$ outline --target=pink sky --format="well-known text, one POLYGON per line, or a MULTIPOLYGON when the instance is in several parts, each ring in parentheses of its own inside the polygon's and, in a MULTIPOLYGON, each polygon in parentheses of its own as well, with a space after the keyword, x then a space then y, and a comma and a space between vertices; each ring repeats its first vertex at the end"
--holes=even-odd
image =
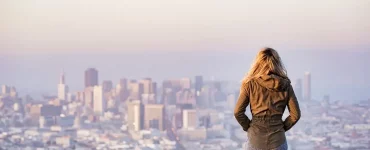
POLYGON ((264 1, 236 0, 232 1, 220 0, 115 0, 108 1, 96 0, 65 0, 61 1, 41 0, 0 0, 0 54, 26 54, 39 52, 48 53, 98 51, 164 50, 204 50, 221 49, 225 50, 240 49, 257 49, 263 46, 272 46, 280 50, 289 49, 317 49, 324 50, 370 48, 370 0, 324 0, 298 1, 294 0, 274 1, 264 1))

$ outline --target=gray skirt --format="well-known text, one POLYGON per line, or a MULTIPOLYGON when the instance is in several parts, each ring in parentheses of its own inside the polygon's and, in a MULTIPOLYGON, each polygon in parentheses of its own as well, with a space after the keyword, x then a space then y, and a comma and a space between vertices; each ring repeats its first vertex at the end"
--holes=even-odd
MULTIPOLYGON (((249 142, 249 140, 248 137, 245 143, 244 144, 244 148, 242 149, 247 150, 261 150, 263 149, 254 148, 253 145, 252 146, 249 142)), ((288 145, 286 140, 284 143, 276 148, 270 149, 268 150, 288 150, 288 145)))

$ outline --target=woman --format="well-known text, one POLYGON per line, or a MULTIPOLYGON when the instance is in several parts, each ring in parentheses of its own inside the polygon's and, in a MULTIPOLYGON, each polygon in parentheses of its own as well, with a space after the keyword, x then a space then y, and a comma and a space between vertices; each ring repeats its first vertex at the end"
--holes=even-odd
POLYGON ((251 150, 287 150, 287 143, 285 135, 285 132, 292 128, 300 118, 301 115, 299 105, 288 77, 287 72, 277 52, 271 48, 263 48, 258 54, 247 75, 243 80, 240 90, 240 94, 234 111, 235 118, 247 133, 248 137, 246 144, 246 149, 251 150), (245 114, 246 108, 249 102, 252 115, 252 121, 245 114), (287 105, 290 115, 282 122, 282 115, 286 107, 287 105))

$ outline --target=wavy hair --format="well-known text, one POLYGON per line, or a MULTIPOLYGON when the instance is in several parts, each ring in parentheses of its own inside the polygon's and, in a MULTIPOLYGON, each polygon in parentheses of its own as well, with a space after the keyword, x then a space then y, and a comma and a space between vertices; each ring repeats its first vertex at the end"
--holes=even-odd
POLYGON ((261 77, 262 75, 273 74, 277 75, 281 77, 289 80, 287 73, 287 71, 277 51, 271 48, 267 47, 266 47, 259 51, 253 63, 252 64, 250 69, 243 79, 243 82, 248 82, 253 79, 261 77))

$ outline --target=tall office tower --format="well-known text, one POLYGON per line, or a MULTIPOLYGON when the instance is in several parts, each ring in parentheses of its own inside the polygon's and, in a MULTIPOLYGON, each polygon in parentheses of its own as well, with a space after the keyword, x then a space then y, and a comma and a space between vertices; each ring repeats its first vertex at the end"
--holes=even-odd
POLYGON ((176 129, 181 129, 183 125, 183 110, 180 106, 180 108, 176 106, 176 108, 173 120, 174 121, 173 125, 174 124, 176 129))
POLYGON ((126 88, 125 90, 119 82, 116 86, 116 96, 118 103, 124 102, 128 99, 130 95, 130 91, 126 88))
POLYGON ((141 97, 142 102, 144 105, 147 104, 156 104, 156 98, 154 94, 142 94, 141 97))
POLYGON ((14 98, 18 96, 18 94, 15 87, 11 87, 10 90, 10 94, 9 92, 11 98, 12 96, 14 98))
POLYGON ((170 79, 170 84, 172 89, 176 92, 182 90, 183 88, 182 84, 180 79, 172 79, 171 81, 170 79))
POLYGON ((141 80, 140 79, 139 83, 142 84, 143 88, 143 93, 141 95, 142 100, 143 104, 155 104, 156 102, 156 83, 151 81, 153 80, 150 78, 145 78, 141 80))
POLYGON ((304 78, 304 99, 307 100, 311 100, 311 93, 312 95, 311 90, 311 74, 308 72, 306 72, 304 78))
POLYGON ((2 85, 2 94, 7 95, 5 94, 9 94, 10 90, 10 89, 11 88, 6 85, 2 85))
POLYGON ((302 88, 302 80, 301 79, 297 79, 295 83, 294 84, 293 89, 294 87, 294 92, 298 100, 302 100, 303 99, 302 92, 303 91, 302 88))
POLYGON ((182 89, 190 89, 191 87, 191 79, 189 78, 184 78, 180 79, 180 82, 182 89))
POLYGON ((102 84, 103 87, 103 91, 106 92, 110 92, 112 90, 113 86, 113 84, 111 80, 104 80, 102 84))
POLYGON ((151 89, 152 87, 151 92, 156 95, 157 95, 157 83, 156 82, 152 82, 152 86, 151 89))
POLYGON ((195 89, 197 102, 199 99, 200 93, 203 86, 203 77, 201 76, 195 76, 195 83, 194 87, 195 89))
POLYGON ((128 126, 128 130, 135 131, 139 131, 143 128, 144 114, 144 109, 142 103, 139 101, 141 100, 132 100, 128 102, 127 110, 128 116, 127 120, 128 126))
POLYGON ((128 89, 130 92, 129 96, 131 100, 132 99, 136 99, 141 100, 141 96, 143 93, 144 89, 144 85, 142 83, 138 82, 135 80, 130 80, 129 84, 128 85, 128 89))
POLYGON ((190 90, 191 89, 183 89, 185 90, 178 91, 176 94, 176 104, 192 104, 190 105, 195 106, 196 104, 195 96, 195 92, 194 89, 190 90))
POLYGON ((65 82, 65 78, 64 71, 61 75, 59 84, 58 85, 58 99, 63 100, 67 100, 68 86, 66 86, 65 82))
POLYGON ((118 96, 117 102, 118 101, 119 102, 123 102, 127 100, 129 96, 130 92, 128 89, 128 80, 125 78, 121 78, 119 82, 116 86, 116 92, 118 96))
POLYGON ((94 113, 98 115, 102 115, 104 113, 106 106, 106 101, 104 99, 104 94, 102 86, 94 86, 93 93, 94 97, 93 98, 93 109, 94 113))
POLYGON ((87 87, 89 88, 85 88, 84 95, 84 105, 90 108, 93 108, 94 92, 94 88, 92 87, 87 87))
POLYGON ((204 108, 207 108, 213 105, 213 102, 212 104, 210 100, 211 94, 211 92, 209 87, 203 87, 201 91, 200 90, 199 101, 197 101, 197 106, 204 108))
POLYGON ((158 104, 148 104, 144 105, 144 114, 145 112, 144 119, 144 129, 151 129, 149 128, 157 129, 163 131, 165 130, 165 110, 164 105, 158 104))
POLYGON ((151 94, 152 92, 152 79, 150 78, 145 78, 139 81, 139 84, 140 82, 143 86, 143 94, 151 94))
POLYGON ((171 88, 165 88, 163 91, 162 97, 162 101, 159 103, 166 105, 164 106, 171 105, 175 105, 176 103, 176 93, 174 92, 173 91, 171 88))
POLYGON ((167 106, 168 103, 169 105, 168 100, 168 96, 171 91, 172 93, 171 84, 170 80, 165 80, 162 82, 161 93, 161 98, 160 102, 161 104, 165 104, 167 106))
POLYGON ((127 90, 128 86, 128 80, 125 78, 121 78, 119 82, 120 86, 121 86, 121 90, 127 90))
POLYGON ((184 109, 183 112, 183 126, 181 126, 185 129, 194 128, 198 127, 198 118, 197 113, 195 109, 184 109))
POLYGON ((85 87, 92 87, 99 84, 98 81, 98 71, 94 68, 88 68, 85 72, 85 87))

